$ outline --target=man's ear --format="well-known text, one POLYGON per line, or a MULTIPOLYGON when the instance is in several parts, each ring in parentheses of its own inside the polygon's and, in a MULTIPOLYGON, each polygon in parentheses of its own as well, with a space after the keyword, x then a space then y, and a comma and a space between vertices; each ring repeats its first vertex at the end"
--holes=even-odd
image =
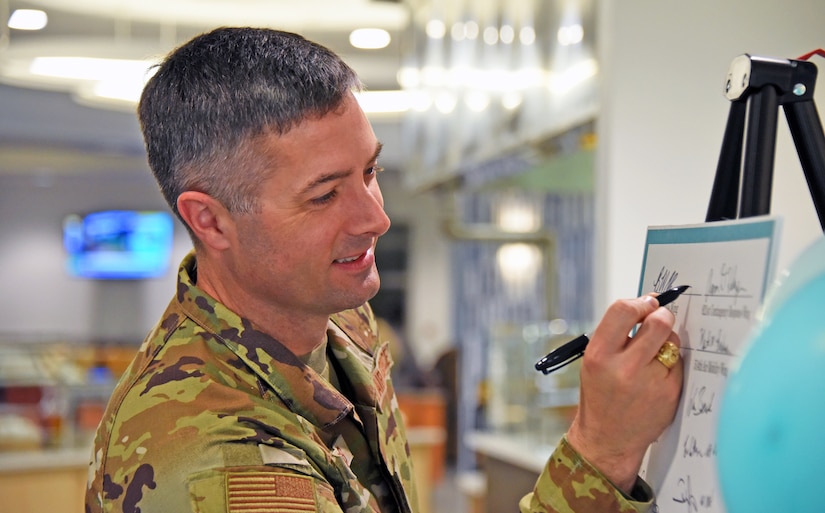
POLYGON ((203 244, 213 249, 222 250, 230 247, 234 234, 234 226, 233 221, 227 209, 218 201, 207 194, 196 191, 185 191, 178 196, 177 207, 180 215, 196 236, 203 244))

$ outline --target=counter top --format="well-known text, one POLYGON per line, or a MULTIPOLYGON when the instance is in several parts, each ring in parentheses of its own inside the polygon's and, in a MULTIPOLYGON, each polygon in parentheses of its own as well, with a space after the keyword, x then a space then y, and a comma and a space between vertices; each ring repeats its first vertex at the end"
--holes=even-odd
MULTIPOLYGON (((555 445, 539 443, 525 435, 488 432, 471 432, 466 439, 467 445, 477 453, 497 459, 538 474, 542 471, 548 459, 555 449, 555 445)), ((564 433, 559 433, 557 439, 561 439, 564 433)), ((555 436, 548 439, 555 439, 555 436)))
POLYGON ((26 471, 42 469, 51 469, 73 467, 88 467, 91 449, 85 447, 81 448, 62 449, 0 452, 0 473, 26 471))
POLYGON ((422 446, 443 444, 446 440, 446 430, 443 428, 437 427, 415 426, 406 428, 407 440, 410 445, 418 445, 422 446))

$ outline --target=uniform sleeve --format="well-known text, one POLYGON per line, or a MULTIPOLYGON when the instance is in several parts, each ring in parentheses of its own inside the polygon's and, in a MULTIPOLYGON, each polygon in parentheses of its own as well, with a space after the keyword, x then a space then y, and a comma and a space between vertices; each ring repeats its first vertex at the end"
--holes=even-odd
POLYGON ((519 505, 521 513, 647 513, 653 504, 653 493, 648 484, 638 477, 632 494, 633 498, 628 497, 573 449, 565 436, 549 459, 532 492, 524 496, 519 505))

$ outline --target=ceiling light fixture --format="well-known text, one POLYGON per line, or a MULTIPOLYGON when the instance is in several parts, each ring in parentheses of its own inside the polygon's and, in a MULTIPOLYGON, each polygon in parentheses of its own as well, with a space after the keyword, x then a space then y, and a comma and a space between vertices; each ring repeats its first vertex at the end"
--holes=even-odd
POLYGON ((387 47, 391 41, 391 37, 389 32, 383 29, 373 28, 362 28, 351 31, 349 41, 352 46, 359 49, 379 49, 387 47))
POLYGON ((486 44, 491 46, 496 44, 499 40, 499 36, 498 29, 492 26, 489 26, 484 29, 483 34, 483 39, 486 44))
POLYGON ((64 79, 83 80, 104 80, 112 78, 126 76, 130 77, 145 78, 156 61, 150 60, 137 60, 98 58, 74 56, 41 56, 33 59, 29 68, 31 74, 64 79))
MULTIPOLYGON (((11 75, 7 74, 10 68, 5 69, 7 77, 12 76, 18 83, 35 84, 50 89, 65 90, 85 104, 133 111, 146 81, 158 70, 155 66, 159 59, 118 59, 60 56, 41 56, 33 59, 23 68, 11 75)), ((356 94, 365 113, 384 115, 400 114, 423 105, 426 99, 402 90, 387 90, 383 91, 366 91, 356 94)))
POLYGON ((433 39, 443 39, 446 33, 446 27, 445 23, 441 20, 437 19, 431 19, 426 23, 425 30, 427 36, 433 39))
POLYGON ((383 91, 365 91, 357 93, 356 97, 362 109, 368 114, 399 114, 409 111, 411 107, 411 95, 404 91, 398 90, 387 90, 383 91))
POLYGON ((477 23, 471 20, 471 21, 466 22, 464 28, 467 39, 473 40, 477 38, 479 34, 480 29, 477 23))
POLYGON ((515 36, 515 32, 514 28, 510 25, 505 24, 501 26, 499 31, 499 35, 501 42, 508 45, 514 42, 515 36))
POLYGON ((598 65, 594 59, 585 59, 560 72, 556 72, 552 73, 548 83, 549 88, 554 94, 561 95, 565 94, 598 74, 598 65))
POLYGON ((559 43, 563 46, 570 46, 578 44, 583 41, 584 34, 583 27, 577 23, 568 25, 558 28, 557 37, 559 43))
POLYGON ((536 38, 536 34, 534 28, 530 26, 522 27, 519 33, 519 38, 522 44, 528 46, 534 44, 536 38))
POLYGON ((32 9, 18 9, 13 12, 9 18, 7 26, 12 29, 36 31, 45 28, 48 22, 48 17, 45 11, 32 9))

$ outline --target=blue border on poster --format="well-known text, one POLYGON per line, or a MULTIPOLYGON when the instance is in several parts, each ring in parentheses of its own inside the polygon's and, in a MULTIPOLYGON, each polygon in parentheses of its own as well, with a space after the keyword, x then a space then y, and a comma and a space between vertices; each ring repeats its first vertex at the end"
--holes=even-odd
MULTIPOLYGON (((648 228, 640 277, 638 295, 644 294, 642 281, 646 267, 649 248, 652 245, 706 243, 760 239, 769 238, 769 263, 775 256, 776 242, 775 237, 779 225, 780 219, 776 217, 755 217, 736 220, 712 222, 699 225, 671 226, 653 226, 648 228)), ((770 277, 766 273, 762 289, 764 298, 770 277)))

